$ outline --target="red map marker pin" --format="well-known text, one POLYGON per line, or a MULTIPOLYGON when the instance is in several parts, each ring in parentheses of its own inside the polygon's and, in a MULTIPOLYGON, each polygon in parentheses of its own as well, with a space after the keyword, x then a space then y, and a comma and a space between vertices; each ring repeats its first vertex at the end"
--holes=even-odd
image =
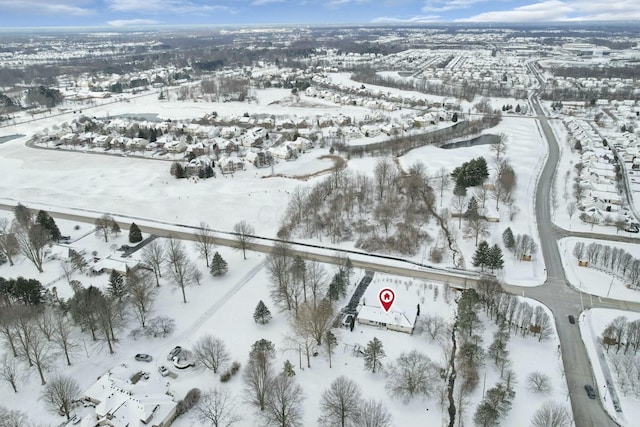
POLYGON ((381 304, 385 311, 386 312, 388 312, 393 304, 395 299, 395 293, 392 289, 388 288, 383 288, 379 293, 379 300, 381 304))

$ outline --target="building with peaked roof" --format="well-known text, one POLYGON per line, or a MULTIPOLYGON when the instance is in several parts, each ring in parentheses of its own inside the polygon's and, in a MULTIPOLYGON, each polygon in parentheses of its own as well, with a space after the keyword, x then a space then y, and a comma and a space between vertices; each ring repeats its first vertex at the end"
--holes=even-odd
POLYGON ((414 330, 417 316, 417 312, 412 315, 408 315, 402 311, 389 310, 387 313, 382 307, 374 306, 360 305, 358 309, 357 322, 360 324, 374 326, 390 330, 412 334, 414 330))
POLYGON ((82 420, 82 425, 95 425, 115 427, 169 427, 175 417, 177 404, 170 395, 163 392, 163 384, 159 377, 152 376, 134 383, 128 378, 130 373, 125 364, 114 368, 99 378, 84 394, 84 399, 95 405, 95 414, 85 416, 82 420))

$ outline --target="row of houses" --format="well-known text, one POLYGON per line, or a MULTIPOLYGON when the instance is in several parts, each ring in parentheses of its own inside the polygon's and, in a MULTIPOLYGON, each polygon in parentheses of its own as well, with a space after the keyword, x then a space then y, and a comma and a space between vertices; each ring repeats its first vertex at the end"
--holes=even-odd
POLYGON ((580 208, 589 222, 596 224, 614 223, 620 219, 623 202, 623 198, 619 191, 616 176, 615 156, 608 143, 601 138, 586 120, 566 119, 565 124, 572 138, 579 142, 581 147, 581 159, 582 169, 577 183, 583 191, 583 196, 578 202, 580 208))

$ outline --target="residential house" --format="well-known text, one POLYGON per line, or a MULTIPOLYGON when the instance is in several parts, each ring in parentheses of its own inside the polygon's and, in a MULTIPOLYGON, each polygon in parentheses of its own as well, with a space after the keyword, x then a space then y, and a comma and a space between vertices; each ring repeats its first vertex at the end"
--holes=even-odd
POLYGON ((259 168, 270 166, 273 160, 270 152, 262 150, 256 152, 252 151, 248 153, 245 157, 245 161, 246 161, 256 167, 259 168))
POLYGON ((83 400, 96 407, 90 413, 80 420, 80 426, 90 426, 129 427, 133 426, 166 427, 170 426, 176 415, 177 404, 168 390, 163 377, 156 373, 141 376, 134 364, 130 369, 125 363, 112 369, 100 377, 83 393, 83 400))
POLYGON ((222 157, 218 162, 218 166, 223 174, 231 173, 245 169, 245 163, 243 160, 236 157, 222 157))
POLYGON ((389 330, 413 334, 417 317, 417 313, 408 316, 405 312, 392 310, 386 311, 380 307, 364 305, 360 305, 358 308, 357 321, 360 324, 373 326, 381 328, 385 328, 389 330))

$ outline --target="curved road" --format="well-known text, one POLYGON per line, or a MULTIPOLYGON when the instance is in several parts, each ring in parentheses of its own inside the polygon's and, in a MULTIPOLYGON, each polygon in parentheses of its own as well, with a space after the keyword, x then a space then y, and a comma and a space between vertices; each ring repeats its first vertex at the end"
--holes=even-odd
MULTIPOLYGON (((542 286, 527 288, 505 285, 505 291, 537 299, 551 309, 556 320, 556 328, 562 348, 562 358, 576 427, 612 427, 617 425, 609 416, 601 405, 588 398, 584 390, 584 384, 595 384, 591 365, 577 325, 572 325, 566 320, 569 314, 577 315, 587 307, 602 308, 615 308, 640 312, 640 303, 636 303, 591 296, 573 288, 567 282, 557 242, 559 238, 570 236, 595 238, 636 243, 638 238, 619 236, 605 236, 589 233, 569 232, 554 225, 551 219, 549 203, 553 178, 559 158, 559 148, 554 134, 534 92, 530 100, 549 146, 549 154, 537 185, 535 208, 542 252, 546 264, 547 279, 542 286)), ((393 266, 381 258, 370 255, 365 258, 352 259, 354 266, 367 269, 410 277, 442 281, 458 287, 474 286, 478 276, 445 270, 423 267, 407 262, 404 266, 396 261, 393 266)), ((197 228, 144 219, 147 225, 140 227, 146 232, 162 236, 172 235, 181 239, 194 240, 197 228), (174 229, 180 227, 180 232, 174 229)), ((335 264, 342 262, 339 252, 349 252, 329 247, 334 255, 320 254, 300 244, 293 251, 304 258, 335 264)), ((59 211, 47 209, 53 217, 91 223, 102 214, 85 210, 59 211)), ((238 243, 232 235, 220 238, 218 233, 215 244, 237 247, 238 243)), ((272 251, 271 241, 264 243, 251 243, 249 249, 262 252, 272 251)), ((123 226, 128 225, 134 218, 118 215, 123 226), (129 220, 125 225, 124 220, 129 220)), ((12 209, 15 204, 0 204, 0 209, 12 209)), ((544 84, 535 69, 530 65, 532 73, 544 84)))
MULTIPOLYGON (((527 291, 528 295, 540 301, 549 307, 553 313, 556 321, 556 327, 562 349, 562 358, 576 427, 601 427, 617 425, 610 417, 601 405, 588 398, 584 389, 584 384, 595 384, 591 365, 577 325, 572 325, 566 320, 569 314, 576 315, 584 309, 584 295, 569 286, 565 274, 557 242, 560 234, 551 219, 549 203, 553 179, 559 158, 559 150, 558 143, 535 93, 530 98, 545 137, 548 142, 549 154, 538 183, 535 209, 540 236, 541 248, 545 262, 547 277, 544 285, 527 291)), ((639 304, 632 304, 609 300, 602 302, 598 298, 593 306, 638 309, 639 304)), ((590 303, 592 298, 588 295, 590 303)))

